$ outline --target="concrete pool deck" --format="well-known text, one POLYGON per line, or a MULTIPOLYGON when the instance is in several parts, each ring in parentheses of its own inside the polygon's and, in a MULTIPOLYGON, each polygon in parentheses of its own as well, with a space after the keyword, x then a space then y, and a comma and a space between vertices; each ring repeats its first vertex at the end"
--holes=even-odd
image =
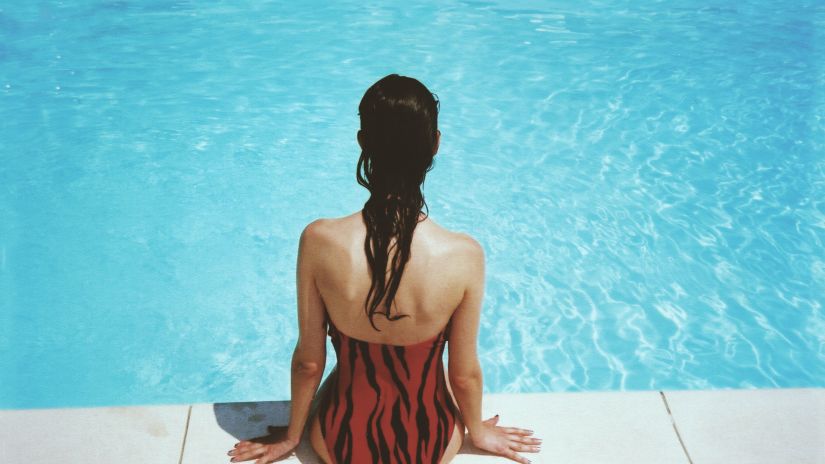
MULTIPOLYGON (((501 414, 501 424, 532 428, 543 441, 541 453, 525 455, 534 463, 560 463, 706 464, 717 463, 758 464, 762 463, 825 464, 825 388, 809 389, 786 389, 505 394, 486 394, 483 401, 484 417, 501 414)), ((288 416, 288 402, 259 402, 125 407, 0 410, 0 462, 17 464, 117 462, 126 463, 214 464, 230 462, 226 453, 239 440, 265 435, 267 425, 284 425, 288 416)), ((484 455, 466 443, 454 463, 459 464, 512 462, 501 458, 484 455)), ((319 462, 305 441, 291 457, 278 462, 312 464, 319 462)))

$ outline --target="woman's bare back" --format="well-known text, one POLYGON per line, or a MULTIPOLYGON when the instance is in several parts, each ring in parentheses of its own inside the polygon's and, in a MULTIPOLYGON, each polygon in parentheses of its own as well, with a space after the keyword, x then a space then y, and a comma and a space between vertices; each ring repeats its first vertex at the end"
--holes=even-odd
POLYGON ((371 279, 364 250, 366 229, 360 211, 348 216, 317 221, 316 230, 322 238, 317 249, 318 267, 315 273, 316 283, 329 316, 337 329, 354 338, 374 343, 409 345, 433 338, 445 327, 454 311, 461 302, 468 283, 466 257, 472 250, 474 240, 467 235, 449 231, 428 218, 418 223, 413 235, 409 260, 406 265, 393 305, 392 315, 403 314, 409 316, 392 322, 378 314, 373 319, 380 332, 373 329, 365 312, 364 305, 370 287, 371 279))

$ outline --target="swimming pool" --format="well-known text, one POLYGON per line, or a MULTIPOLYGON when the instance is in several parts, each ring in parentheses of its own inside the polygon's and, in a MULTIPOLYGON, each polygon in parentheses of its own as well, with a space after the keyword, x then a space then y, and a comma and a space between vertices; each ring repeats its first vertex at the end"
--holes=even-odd
POLYGON ((430 1, 410 8, 379 3, 170 2, 150 1, 9 2, 0 9, 0 117, 0 408, 246 401, 289 398, 288 360, 296 338, 294 268, 300 229, 316 217, 345 215, 360 208, 367 196, 355 181, 357 104, 369 84, 392 71, 417 77, 441 97, 442 149, 424 187, 432 218, 444 225, 474 234, 486 249, 488 278, 479 347, 487 392, 825 386, 825 199, 823 7, 811 1, 784 5, 768 2, 648 3, 619 1, 561 2, 430 1))

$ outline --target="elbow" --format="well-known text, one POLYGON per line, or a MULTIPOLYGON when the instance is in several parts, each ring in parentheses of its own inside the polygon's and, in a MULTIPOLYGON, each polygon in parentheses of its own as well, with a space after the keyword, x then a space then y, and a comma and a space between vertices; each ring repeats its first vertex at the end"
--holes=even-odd
POLYGON ((450 372, 450 380, 451 386, 455 389, 465 391, 480 388, 482 383, 482 373, 479 367, 465 372, 450 372))
POLYGON ((298 376, 305 377, 319 377, 323 374, 323 369, 320 363, 316 362, 308 361, 295 361, 292 366, 292 370, 293 374, 298 376))

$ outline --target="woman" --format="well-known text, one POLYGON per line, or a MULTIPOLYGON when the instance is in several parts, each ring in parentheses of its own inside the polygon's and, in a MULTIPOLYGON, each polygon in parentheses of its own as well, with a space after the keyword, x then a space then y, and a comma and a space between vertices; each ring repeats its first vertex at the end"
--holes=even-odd
POLYGON ((357 167, 357 181, 371 192, 363 210, 342 218, 316 220, 306 227, 300 239, 297 268, 299 336, 292 360, 292 407, 286 437, 271 444, 243 440, 228 453, 234 462, 257 459, 256 464, 272 462, 297 447, 308 419, 311 444, 324 463, 450 462, 460 448, 466 426, 474 446, 522 463, 530 462, 518 452, 537 452, 540 441, 530 431, 496 426, 498 416, 481 421, 482 374, 476 352, 477 337, 484 284, 484 256, 482 247, 468 235, 449 231, 436 224, 422 210, 426 205, 420 189, 439 146, 440 132, 437 128, 438 100, 416 79, 392 74, 376 82, 365 94, 358 108, 362 126, 357 136, 362 151, 357 167), (318 397, 317 411, 310 414, 311 403, 324 371, 327 333, 331 336, 338 362, 318 397), (449 339, 449 384, 443 370, 442 353, 449 339))

